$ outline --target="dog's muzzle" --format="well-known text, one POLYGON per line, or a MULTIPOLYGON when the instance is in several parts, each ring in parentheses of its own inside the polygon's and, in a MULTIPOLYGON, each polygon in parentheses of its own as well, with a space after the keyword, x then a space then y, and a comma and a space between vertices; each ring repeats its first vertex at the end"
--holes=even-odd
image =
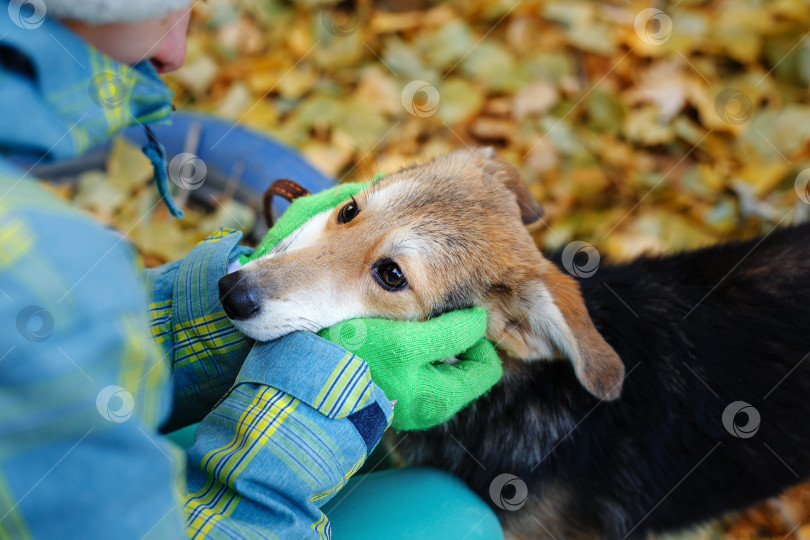
POLYGON ((233 320, 246 320, 259 311, 259 306, 258 299, 252 289, 243 278, 243 274, 238 270, 220 279, 218 283, 220 301, 228 317, 233 320))

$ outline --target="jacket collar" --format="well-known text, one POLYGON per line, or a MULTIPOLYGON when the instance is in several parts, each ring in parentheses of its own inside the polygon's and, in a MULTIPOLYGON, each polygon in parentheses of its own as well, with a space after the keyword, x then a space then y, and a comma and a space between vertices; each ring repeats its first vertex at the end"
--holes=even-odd
MULTIPOLYGON (((168 120, 172 110, 171 92, 148 60, 129 67, 103 54, 57 21, 45 16, 37 20, 0 16, 0 154, 38 160, 54 161, 76 157, 95 145, 109 140, 114 134, 130 126, 168 120)), ((155 176, 165 184, 165 153, 161 163, 156 162, 151 155, 157 173, 160 168, 164 174, 155 176)), ((0 13, 8 11, 8 0, 0 0, 0 13)))
MULTIPOLYGON (((132 67, 120 63, 101 53, 61 24, 46 17, 37 28, 25 28, 8 17, 0 17, 0 48, 5 49, 5 56, 21 56, 16 62, 29 63, 33 77, 0 64, 0 106, 4 110, 0 117, 0 147, 13 153, 47 154, 50 159, 62 159, 77 156, 93 145, 103 142, 122 129, 137 124, 167 119, 171 112, 171 92, 161 80, 150 62, 144 61, 132 67)), ((8 0, 0 0, 0 4, 6 4, 8 0)))

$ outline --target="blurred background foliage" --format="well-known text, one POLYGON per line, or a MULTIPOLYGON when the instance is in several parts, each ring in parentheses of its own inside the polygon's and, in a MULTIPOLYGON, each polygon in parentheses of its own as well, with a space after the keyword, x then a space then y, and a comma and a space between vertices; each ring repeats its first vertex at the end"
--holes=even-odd
MULTIPOLYGON (((553 249, 576 239, 590 242, 603 254, 614 258, 697 247, 727 238, 747 237, 808 218, 809 139, 810 3, 798 0, 742 0, 661 2, 557 0, 458 0, 449 2, 376 0, 337 3, 314 0, 207 0, 195 4, 186 66, 166 78, 176 93, 176 107, 210 113, 254 128, 299 149, 315 167, 342 180, 364 179, 465 146, 491 145, 517 166, 546 209, 548 226, 535 235, 539 245, 553 249)), ((249 209, 224 197, 211 213, 192 213, 179 223, 158 208, 150 219, 131 225, 147 203, 132 195, 131 182, 145 185, 151 175, 138 154, 120 144, 110 159, 113 173, 131 177, 113 184, 87 174, 70 196, 105 220, 126 229, 152 264, 183 256, 194 243, 219 225, 244 226, 254 219, 249 209), (144 171, 132 181, 131 170, 144 171)), ((810 538, 810 491, 800 487, 753 510, 686 535, 690 538, 810 538)), ((137 191, 153 200, 152 189, 137 191)))
POLYGON ((527 0, 431 2, 423 0, 368 0, 339 4, 315 1, 211 0, 197 3, 186 66, 168 79, 177 94, 176 105, 222 116, 266 132, 300 150, 316 167, 341 179, 366 178, 467 145, 494 145, 503 157, 518 165, 548 212, 548 228, 538 234, 539 245, 559 247, 575 239, 589 241, 601 251, 617 257, 704 245, 726 237, 748 236, 788 222, 807 218, 808 207, 794 188, 798 174, 809 166, 810 112, 807 87, 810 80, 810 4, 797 0, 696 2, 650 3, 527 0), (413 80, 423 82, 416 92, 406 88, 413 80))

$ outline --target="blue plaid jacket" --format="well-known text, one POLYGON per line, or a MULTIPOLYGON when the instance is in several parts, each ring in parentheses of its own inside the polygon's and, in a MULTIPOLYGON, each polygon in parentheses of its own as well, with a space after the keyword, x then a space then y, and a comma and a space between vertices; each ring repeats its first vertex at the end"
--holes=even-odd
POLYGON ((238 232, 223 230, 211 235, 182 260, 146 272, 126 239, 51 195, 9 159, 20 155, 36 160, 72 157, 130 124, 165 119, 170 113, 170 94, 149 64, 126 67, 98 53, 58 23, 14 12, 16 5, 0 0, 0 320, 0 539, 35 538, 329 538, 329 523, 320 509, 362 464, 392 419, 392 404, 372 381, 365 361, 310 333, 296 333, 271 343, 253 344, 233 328, 218 303, 216 284, 230 262, 245 252, 238 232), (200 420, 193 446, 186 454, 158 435, 159 426, 181 426, 200 420), (123 83, 105 98, 110 80, 123 83))

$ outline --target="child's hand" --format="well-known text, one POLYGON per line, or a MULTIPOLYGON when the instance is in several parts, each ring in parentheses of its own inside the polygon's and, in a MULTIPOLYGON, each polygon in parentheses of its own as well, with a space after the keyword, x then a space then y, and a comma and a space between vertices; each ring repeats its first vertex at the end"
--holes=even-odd
POLYGON ((398 430, 426 429, 446 421, 468 404, 486 392, 501 379, 502 371, 501 362, 491 342, 484 337, 486 330, 486 312, 482 307, 454 311, 423 322, 398 321, 367 318, 346 321, 320 331, 319 335, 347 349, 366 360, 370 368, 372 379, 385 393, 388 398, 395 401, 393 425, 398 430), (458 362, 444 362, 452 358, 458 362))

